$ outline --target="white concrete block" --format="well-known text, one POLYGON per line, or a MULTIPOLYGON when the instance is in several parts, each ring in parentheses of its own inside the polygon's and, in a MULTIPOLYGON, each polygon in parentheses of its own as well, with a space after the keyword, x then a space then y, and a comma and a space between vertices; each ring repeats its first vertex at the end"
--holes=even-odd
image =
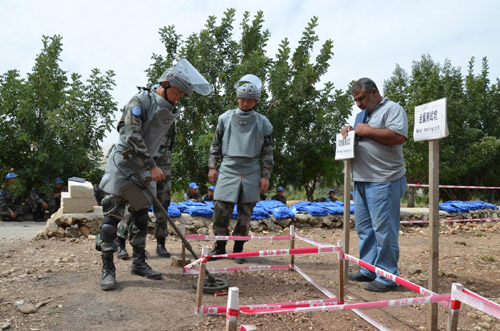
POLYGON ((71 197, 74 198, 93 198, 94 196, 94 189, 92 183, 91 183, 87 181, 83 183, 71 181, 68 181, 69 191, 71 197))
POLYGON ((101 206, 94 206, 93 212, 97 214, 102 214, 103 212, 103 207, 101 206))
POLYGON ((95 199, 93 197, 91 198, 84 197, 80 198, 75 198, 71 197, 69 192, 62 192, 61 197, 61 208, 64 213, 84 213, 93 212, 95 203, 95 199))

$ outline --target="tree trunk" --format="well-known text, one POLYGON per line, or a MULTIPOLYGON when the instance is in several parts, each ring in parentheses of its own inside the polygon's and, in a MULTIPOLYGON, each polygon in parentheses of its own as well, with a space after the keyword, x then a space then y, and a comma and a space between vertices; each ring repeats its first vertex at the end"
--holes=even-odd
POLYGON ((407 207, 410 208, 415 207, 415 187, 411 186, 412 187, 408 187, 408 200, 407 207))

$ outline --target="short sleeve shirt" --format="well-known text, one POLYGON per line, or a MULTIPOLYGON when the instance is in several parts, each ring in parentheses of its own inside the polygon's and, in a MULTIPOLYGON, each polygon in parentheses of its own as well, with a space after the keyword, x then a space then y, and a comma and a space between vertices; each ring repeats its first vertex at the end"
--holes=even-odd
MULTIPOLYGON (((367 137, 362 137, 357 143, 355 147, 355 157, 352 162, 352 173, 353 181, 368 182, 388 182, 396 180, 405 175, 406 171, 404 166, 403 145, 385 145, 367 137)), ((382 101, 369 116, 368 123, 370 127, 383 129, 388 128, 392 131, 407 138, 408 136, 408 121, 406 113, 402 107, 398 104, 385 97, 382 101)))

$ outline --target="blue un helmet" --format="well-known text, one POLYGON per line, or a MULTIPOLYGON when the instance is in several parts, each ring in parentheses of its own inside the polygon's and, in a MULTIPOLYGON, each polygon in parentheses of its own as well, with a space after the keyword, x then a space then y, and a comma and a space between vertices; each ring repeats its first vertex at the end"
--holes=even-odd
POLYGON ((283 186, 279 186, 277 189, 277 192, 284 192, 284 190, 283 186))
POLYGON ((215 186, 210 186, 208 189, 212 191, 216 190, 215 189, 215 186))
POLYGON ((65 182, 60 178, 59 177, 54 180, 55 184, 60 184, 65 182))
POLYGON ((19 175, 13 172, 9 172, 6 176, 5 178, 7 179, 7 180, 11 178, 15 178, 19 176, 19 175))
POLYGON ((195 182, 191 182, 189 185, 189 188, 198 189, 199 188, 195 182))

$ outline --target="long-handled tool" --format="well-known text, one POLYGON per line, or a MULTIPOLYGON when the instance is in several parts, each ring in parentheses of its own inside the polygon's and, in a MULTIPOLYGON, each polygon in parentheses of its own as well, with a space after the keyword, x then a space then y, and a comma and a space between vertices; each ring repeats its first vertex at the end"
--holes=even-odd
MULTIPOLYGON (((192 247, 175 224, 170 217, 168 213, 155 195, 151 191, 148 186, 149 182, 145 183, 143 179, 141 178, 141 174, 134 164, 130 159, 130 155, 135 153, 135 147, 131 147, 122 153, 122 154, 126 161, 137 177, 139 179, 138 184, 142 185, 142 189, 146 191, 152 199, 156 208, 158 208, 165 216, 170 225, 172 226, 176 233, 182 241, 184 245, 193 256, 198 261, 198 256, 194 251, 192 247)), ((229 287, 229 282, 222 278, 214 278, 206 269, 205 273, 207 277, 204 282, 203 291, 212 293, 229 287)))

